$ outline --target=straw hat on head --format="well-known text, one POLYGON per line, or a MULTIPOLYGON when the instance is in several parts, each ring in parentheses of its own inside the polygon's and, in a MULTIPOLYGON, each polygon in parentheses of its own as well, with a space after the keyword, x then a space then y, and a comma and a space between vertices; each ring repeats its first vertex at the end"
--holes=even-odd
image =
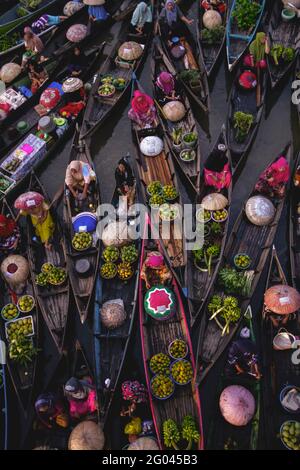
POLYGON ((38 126, 41 131, 47 133, 53 132, 55 130, 56 126, 52 118, 48 116, 43 116, 39 121, 38 126))
POLYGON ((71 93, 79 90, 83 87, 83 83, 82 80, 76 77, 70 77, 63 82, 62 89, 64 93, 71 93))
POLYGON ((105 0, 83 0, 83 3, 90 6, 94 6, 103 5, 105 4, 105 0))

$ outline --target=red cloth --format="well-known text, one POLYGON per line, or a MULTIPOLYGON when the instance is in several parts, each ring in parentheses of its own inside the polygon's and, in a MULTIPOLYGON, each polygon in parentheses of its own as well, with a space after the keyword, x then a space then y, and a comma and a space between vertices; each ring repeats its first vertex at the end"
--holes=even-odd
POLYGON ((239 78, 239 85, 245 89, 250 90, 256 87, 257 85, 257 79, 256 74, 249 70, 245 70, 247 71, 242 72, 239 78))
POLYGON ((288 182, 290 176, 290 172, 289 165, 285 157, 281 156, 277 161, 273 163, 261 174, 260 179, 266 179, 270 187, 275 187, 279 184, 288 182))
POLYGON ((59 111, 60 115, 65 116, 63 117, 67 116, 67 117, 71 115, 76 117, 85 106, 84 103, 80 102, 76 102, 78 103, 69 103, 65 106, 60 109, 59 111))
POLYGON ((16 222, 13 220, 8 218, 4 215, 0 214, 0 237, 6 238, 12 235, 13 231, 14 231, 16 226, 16 222))
POLYGON ((154 103, 151 97, 146 94, 141 92, 138 90, 134 91, 134 96, 132 100, 131 105, 132 108, 138 115, 141 114, 147 113, 150 108, 154 105, 154 103))
POLYGON ((96 392, 95 390, 91 390, 88 395, 87 399, 84 401, 75 400, 69 399, 70 413, 71 418, 74 418, 83 417, 87 415, 92 414, 96 411, 97 407, 96 406, 97 401, 96 398, 96 392))
POLYGON ((229 164, 230 163, 226 163, 222 171, 220 172, 215 172, 204 168, 204 173, 205 185, 214 187, 219 190, 223 189, 224 188, 228 188, 230 185, 232 176, 230 171, 229 164))

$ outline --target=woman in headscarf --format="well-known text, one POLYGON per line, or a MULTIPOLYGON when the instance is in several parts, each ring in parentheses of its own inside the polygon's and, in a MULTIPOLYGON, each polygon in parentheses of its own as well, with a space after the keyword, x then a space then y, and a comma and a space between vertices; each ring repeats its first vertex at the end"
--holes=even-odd
POLYGON ((172 101, 180 99, 180 97, 177 89, 178 87, 174 77, 169 72, 163 71, 158 76, 155 83, 156 87, 156 94, 158 102, 162 105, 166 104, 168 101, 172 101))
POLYGON ((2 214, 0 214, 0 252, 8 252, 13 251, 17 248, 20 238, 20 232, 18 227, 16 223, 13 219, 9 218, 2 214))
POLYGON ((48 76, 47 72, 41 64, 32 59, 30 59, 27 64, 28 70, 28 75, 31 82, 31 89, 32 93, 36 93, 37 91, 43 84, 48 78, 48 76))
POLYGON ((277 160, 268 167, 260 176, 259 180, 254 188, 260 193, 269 196, 269 197, 281 199, 285 196, 286 184, 289 180, 290 173, 289 164, 284 156, 280 156, 277 160))
POLYGON ((61 401, 52 392, 39 395, 35 403, 35 409, 37 417, 39 421, 45 428, 50 429, 56 425, 64 428, 68 426, 68 418, 64 410, 64 407, 61 401))
MULTIPOLYGON (((270 49, 266 34, 263 32, 258 32, 256 35, 255 40, 251 43, 249 48, 250 56, 248 60, 250 59, 251 63, 245 65, 247 65, 254 67, 254 66, 260 68, 265 68, 265 55, 270 53, 270 49)), ((248 56, 246 56, 245 60, 246 60, 248 56)))
POLYGON ((209 186, 214 188, 218 191, 229 187, 231 182, 232 176, 229 163, 226 154, 226 148, 224 144, 220 144, 217 150, 211 154, 211 158, 205 163, 204 176, 205 186, 209 186))
POLYGON ((72 52, 69 60, 68 71, 71 75, 76 77, 80 76, 87 66, 87 59, 84 53, 79 46, 76 46, 73 50, 72 52))
POLYGON ((250 338, 250 330, 246 327, 242 329, 242 330, 238 339, 231 344, 228 354, 226 369, 227 375, 242 375, 242 374, 251 376, 258 380, 262 377, 259 369, 258 352, 255 344, 250 338))
POLYGON ((143 263, 141 271, 141 277, 145 282, 147 290, 156 285, 165 285, 172 281, 172 274, 170 270, 166 264, 163 257, 160 252, 155 251, 147 252, 147 255, 143 263))
POLYGON ((75 199, 86 199, 91 182, 95 180, 95 174, 89 164, 77 160, 73 160, 67 167, 65 179, 65 183, 71 193, 75 199))
POLYGON ((95 387, 92 383, 91 379, 88 377, 84 380, 80 380, 72 376, 68 381, 64 387, 64 392, 69 404, 69 411, 71 419, 80 419, 95 413, 98 407, 97 399, 96 394, 95 387))
POLYGON ((131 108, 128 113, 128 117, 133 121, 141 128, 147 128, 154 127, 157 120, 157 116, 156 109, 154 104, 153 99, 146 94, 136 90, 134 94, 133 98, 131 102, 131 108))
POLYGON ((170 41, 173 36, 184 36, 184 27, 183 22, 187 25, 191 25, 194 21, 193 19, 189 19, 184 15, 180 9, 176 4, 174 0, 166 0, 165 5, 162 10, 159 16, 159 23, 161 30, 161 32, 165 39, 170 41))
POLYGON ((132 17, 130 27, 130 31, 134 34, 147 34, 151 31, 152 23, 152 11, 150 6, 144 1, 140 1, 134 11, 132 17))
POLYGON ((37 35, 33 33, 32 29, 29 27, 25 27, 24 32, 24 44, 26 52, 24 54, 22 58, 22 67, 24 67, 28 60, 34 56, 42 52, 44 48, 44 45, 42 41, 37 35))

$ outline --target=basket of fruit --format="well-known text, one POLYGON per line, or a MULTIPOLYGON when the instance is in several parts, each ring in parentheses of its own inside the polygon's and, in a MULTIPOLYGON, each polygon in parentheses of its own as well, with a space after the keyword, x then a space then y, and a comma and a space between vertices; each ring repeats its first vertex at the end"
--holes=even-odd
POLYGON ((20 335, 27 336, 29 337, 34 335, 35 334, 34 330, 33 317, 30 315, 28 316, 16 319, 12 321, 7 322, 5 325, 5 331, 7 339, 10 341, 20 336, 20 335))
POLYGON ((54 267, 50 272, 48 275, 48 283, 54 286, 58 286, 63 284, 66 280, 67 278, 67 274, 65 269, 60 267, 54 267))
POLYGON ((112 82, 112 83, 116 90, 121 91, 123 91, 125 89, 126 85, 126 81, 125 79, 120 77, 121 78, 115 78, 112 82))
POLYGON ((18 303, 17 305, 20 312, 24 313, 28 313, 32 311, 34 309, 35 305, 35 299, 30 295, 24 295, 19 298, 18 303))
POLYGON ((172 377, 175 383, 179 385, 185 385, 192 381, 193 375, 193 369, 191 364, 188 360, 184 359, 180 359, 173 362, 173 363, 170 368, 171 374, 172 377))
POLYGON ((177 219, 179 215, 179 209, 176 205, 172 204, 164 203, 166 204, 162 204, 159 209, 159 216, 162 221, 173 221, 177 219))
POLYGON ((83 251, 89 249, 91 246, 93 241, 92 236, 90 233, 86 232, 79 232, 81 233, 76 233, 72 240, 72 244, 73 248, 77 251, 83 251))
POLYGON ((180 339, 175 339, 169 344, 168 348, 168 352, 171 357, 176 360, 179 359, 183 359, 187 356, 188 352, 188 348, 187 344, 184 340, 180 339))
POLYGON ((18 308, 15 304, 11 303, 9 303, 2 308, 1 313, 2 318, 6 321, 10 321, 15 319, 18 318, 20 312, 19 312, 18 308))
POLYGON ((165 203, 165 199, 164 198, 161 194, 157 193, 158 194, 153 194, 149 200, 149 203, 150 207, 154 208, 158 208, 160 206, 165 203))
POLYGON ((46 287, 48 284, 48 278, 47 274, 43 273, 40 273, 36 276, 35 280, 35 284, 41 287, 46 287))
POLYGON ((186 147, 191 148, 195 147, 197 143, 198 136, 196 132, 190 132, 183 135, 183 141, 186 146, 186 147))
POLYGON ((100 86, 98 90, 98 95, 101 97, 106 98, 110 98, 114 95, 116 90, 114 86, 112 84, 106 83, 100 86))
POLYGON ((165 185, 167 186, 163 186, 162 194, 166 201, 174 201, 178 196, 178 192, 176 188, 172 185, 165 185))
POLYGON ((44 263, 41 268, 41 272, 47 275, 54 267, 55 266, 51 263, 47 262, 48 263, 44 263))
POLYGON ((127 281, 128 280, 132 277, 134 273, 134 270, 129 262, 123 262, 119 264, 117 268, 118 277, 123 281, 127 281))
POLYGON ((113 75, 109 74, 104 74, 101 79, 101 83, 104 84, 110 84, 112 83, 114 79, 113 75))
POLYGON ((210 221, 212 216, 211 212, 208 210, 201 208, 199 208, 196 212, 196 220, 201 223, 206 223, 210 221))
POLYGON ((213 211, 211 216, 213 221, 220 223, 224 222, 227 220, 228 216, 228 211, 225 209, 221 209, 223 210, 219 210, 213 211))
POLYGON ((184 162, 189 163, 194 161, 196 157, 196 153, 194 150, 190 149, 183 149, 180 153, 180 159, 184 162))
POLYGON ((280 438, 283 445, 289 450, 300 450, 300 422, 292 420, 288 420, 290 421, 286 421, 281 425, 280 430, 280 438))
POLYGON ((149 365, 151 372, 154 374, 162 373, 165 374, 169 373, 169 369, 170 367, 171 361, 169 356, 163 353, 158 353, 151 357, 149 365))
POLYGON ((250 256, 245 253, 239 253, 234 256, 234 263, 235 267, 239 269, 244 270, 248 269, 250 266, 252 261, 250 256))
POLYGON ((149 196, 153 196, 155 194, 161 194, 163 189, 162 185, 160 181, 152 181, 147 187, 147 192, 149 196))
POLYGON ((110 262, 107 262, 103 264, 100 269, 100 274, 102 278, 109 280, 109 279, 113 279, 117 274, 117 267, 114 263, 110 262))
POLYGON ((119 258, 120 255, 119 250, 117 247, 112 246, 108 246, 103 250, 102 257, 103 260, 108 263, 112 263, 116 262, 119 258))
POLYGON ((168 399, 173 395, 175 388, 175 386, 171 378, 166 375, 162 374, 156 374, 152 379, 150 384, 151 388, 151 392, 154 397, 160 400, 164 400, 168 399))
POLYGON ((138 258, 138 251, 134 244, 130 244, 121 248, 121 258, 122 262, 124 262, 132 264, 136 262, 138 258))

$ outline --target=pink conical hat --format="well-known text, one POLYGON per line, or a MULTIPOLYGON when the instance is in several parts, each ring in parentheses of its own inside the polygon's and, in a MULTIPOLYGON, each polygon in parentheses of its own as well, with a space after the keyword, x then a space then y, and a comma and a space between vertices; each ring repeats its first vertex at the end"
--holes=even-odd
POLYGON ((157 252, 151 252, 148 256, 147 258, 146 265, 151 268, 153 269, 157 269, 162 267, 164 264, 164 259, 161 253, 157 252))

